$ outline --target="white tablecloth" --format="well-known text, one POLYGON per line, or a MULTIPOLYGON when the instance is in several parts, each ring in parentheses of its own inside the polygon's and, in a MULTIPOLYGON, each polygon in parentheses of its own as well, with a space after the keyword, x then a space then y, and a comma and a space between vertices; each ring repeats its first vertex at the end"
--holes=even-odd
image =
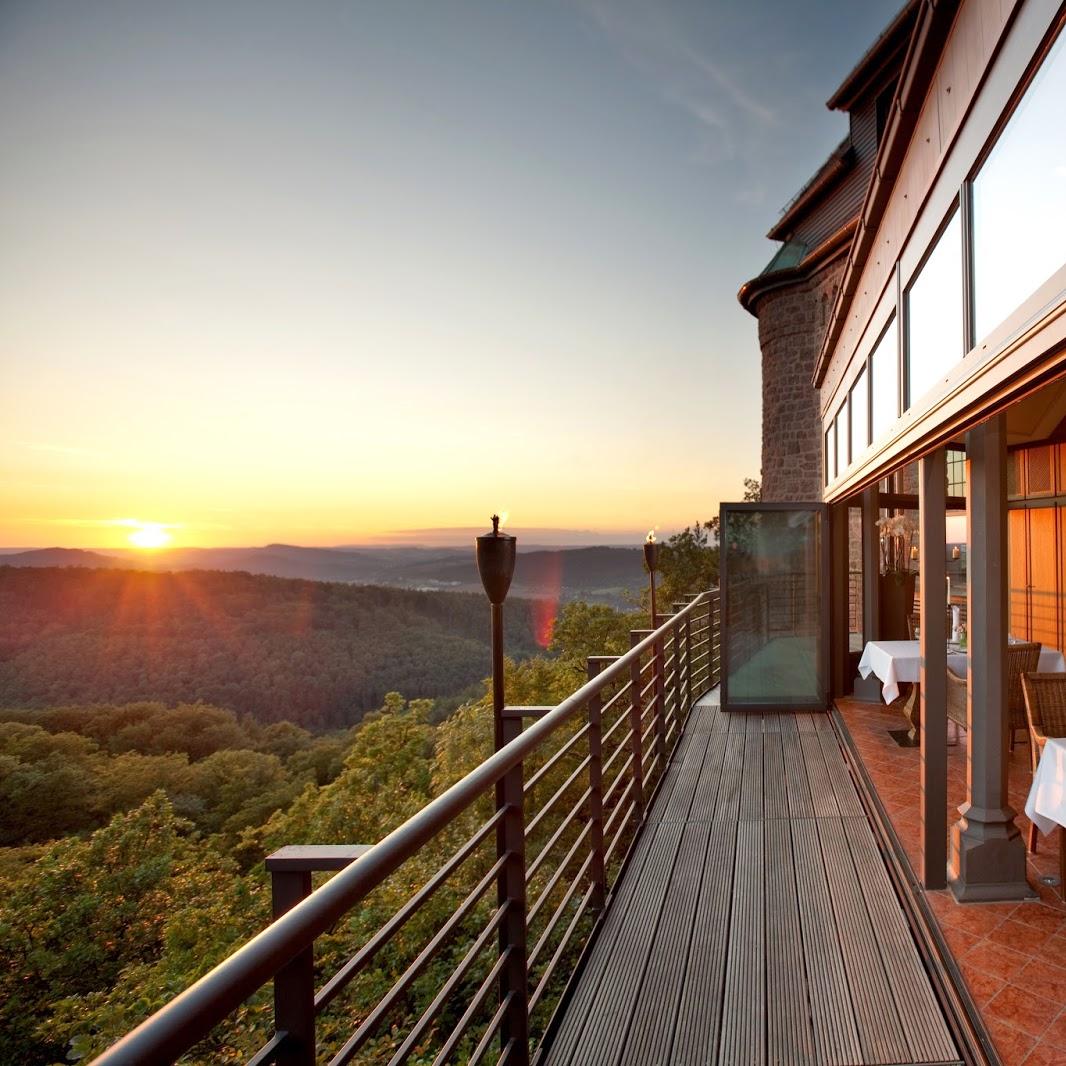
POLYGON ((1058 826, 1066 826, 1066 739, 1049 737, 1045 744, 1025 807, 1025 813, 1044 835, 1050 833, 1058 826))
MULTIPOLYGON (((858 668, 859 675, 865 679, 872 673, 880 679, 883 685, 882 694, 885 702, 890 703, 899 696, 899 683, 919 682, 921 662, 920 641, 871 641, 866 644, 858 668)), ((1066 659, 1061 651, 1042 645, 1038 665, 1038 672, 1055 673, 1066 673, 1066 659)), ((968 666, 968 655, 964 652, 948 652, 947 665, 959 676, 966 677, 968 666)))

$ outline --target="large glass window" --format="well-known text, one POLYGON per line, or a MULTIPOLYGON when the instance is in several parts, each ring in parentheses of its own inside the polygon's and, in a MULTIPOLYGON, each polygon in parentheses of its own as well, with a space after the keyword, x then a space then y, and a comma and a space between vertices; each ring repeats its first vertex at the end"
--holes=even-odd
POLYGON ((963 356, 963 295, 961 229, 960 215, 957 211, 944 230, 907 293, 908 327, 908 407, 928 393, 963 356))
POLYGON ((870 442, 869 435, 867 374, 865 367, 856 378, 850 391, 849 398, 851 449, 851 457, 853 462, 863 453, 870 442))
POLYGON ((1052 48, 973 183, 974 228, 974 301, 976 336, 982 339, 1066 262, 1066 34, 1062 34, 1052 48))
POLYGON ((836 445, 836 470, 838 474, 843 474, 847 468, 848 462, 847 446, 848 442, 846 415, 846 406, 842 404, 835 419, 834 428, 834 434, 836 445))
POLYGON ((825 447, 824 451, 825 461, 825 480, 827 485, 831 483, 836 477, 836 453, 834 435, 835 424, 830 424, 825 433, 825 447))
POLYGON ((899 418, 899 371, 897 344, 897 326, 893 317, 873 352, 870 361, 872 396, 872 437, 876 442, 899 418))

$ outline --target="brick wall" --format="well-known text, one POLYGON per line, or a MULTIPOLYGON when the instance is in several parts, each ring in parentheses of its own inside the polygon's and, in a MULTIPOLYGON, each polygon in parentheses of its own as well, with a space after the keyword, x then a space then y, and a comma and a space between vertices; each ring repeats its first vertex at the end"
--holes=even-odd
POLYGON ((762 499, 770 501, 821 500, 823 489, 822 446, 817 392, 811 384, 815 357, 823 337, 844 261, 839 257, 804 280, 767 292, 756 300, 762 363, 762 499))

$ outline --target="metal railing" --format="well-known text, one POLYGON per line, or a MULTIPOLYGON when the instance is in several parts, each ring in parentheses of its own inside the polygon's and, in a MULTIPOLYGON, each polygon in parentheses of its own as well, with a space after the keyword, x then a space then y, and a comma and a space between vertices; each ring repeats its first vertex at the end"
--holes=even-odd
POLYGON ((370 848, 284 848, 268 860, 274 888, 274 922, 95 1060, 97 1066, 170 1063, 196 1047, 247 1000, 273 981, 274 1034, 247 1062, 256 1065, 309 1066, 328 1053, 331 1066, 361 1059, 399 1064, 409 1059, 526 1064, 539 1045, 582 952, 592 938, 694 701, 720 681, 720 604, 718 590, 710 590, 656 619, 657 629, 633 632, 631 649, 621 656, 589 658, 587 682, 555 707, 506 707, 503 713, 504 746, 370 848), (355 909, 364 910, 387 885, 396 894, 398 879, 407 896, 316 990, 315 942, 355 909), (342 1000, 361 975, 373 989, 356 1012, 342 1000), (312 892, 313 870, 340 870, 312 892), (398 944, 415 930, 426 937, 403 953, 398 944), (429 922, 418 923, 432 899, 437 907, 429 922))

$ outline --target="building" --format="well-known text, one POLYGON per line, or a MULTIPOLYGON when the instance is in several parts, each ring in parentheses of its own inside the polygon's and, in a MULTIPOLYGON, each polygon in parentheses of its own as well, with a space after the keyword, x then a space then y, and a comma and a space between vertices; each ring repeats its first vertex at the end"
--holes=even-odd
MULTIPOLYGON (((862 543, 877 541, 873 520, 894 510, 916 510, 913 486, 941 475, 950 454, 966 453, 968 473, 970 655, 975 664, 970 687, 973 743, 999 744, 1008 631, 1061 649, 1065 635, 1062 497, 1066 490, 1062 457, 1066 359, 1066 122, 1066 58, 1060 5, 1052 2, 969 2, 907 5, 828 103, 850 113, 851 134, 790 205, 770 235, 785 242, 764 272, 741 288, 741 303, 758 316, 764 368, 764 492, 771 501, 821 500, 830 506, 837 606, 845 567, 856 558, 855 518, 863 513, 862 543), (785 453, 803 457, 791 472, 785 453)), ((953 834, 951 877, 961 896, 1025 894, 1024 849, 1006 800, 1004 767, 988 765, 980 808, 993 812, 978 828, 973 816, 953 834)), ((936 517, 921 507, 921 603, 944 588, 944 565, 930 538, 945 540, 945 499, 936 517)), ((850 683, 847 636, 836 609, 829 637, 832 695, 844 695, 850 683)), ((864 554, 865 637, 875 636, 879 617, 876 551, 864 554)), ((927 879, 936 881, 941 857, 929 853, 927 879)), ((922 641, 929 671, 939 659, 922 641)))

